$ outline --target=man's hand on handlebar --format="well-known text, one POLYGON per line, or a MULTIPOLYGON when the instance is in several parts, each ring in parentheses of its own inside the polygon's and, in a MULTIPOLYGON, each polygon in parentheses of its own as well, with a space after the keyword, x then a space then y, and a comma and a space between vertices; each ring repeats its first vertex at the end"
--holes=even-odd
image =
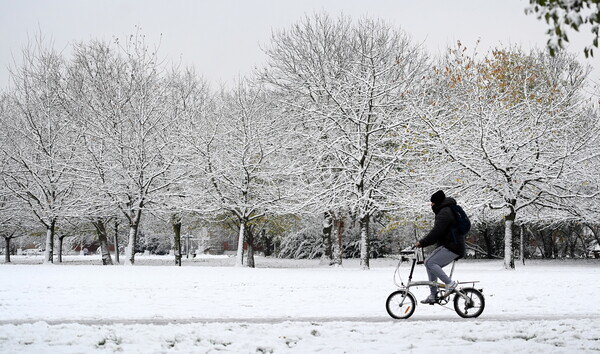
POLYGON ((415 245, 416 248, 421 248, 422 247, 420 243, 421 242, 417 242, 415 245))

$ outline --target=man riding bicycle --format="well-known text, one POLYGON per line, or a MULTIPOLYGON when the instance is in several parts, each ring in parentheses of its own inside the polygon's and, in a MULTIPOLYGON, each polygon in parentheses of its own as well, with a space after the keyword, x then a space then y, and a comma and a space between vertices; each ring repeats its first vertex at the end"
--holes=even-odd
MULTIPOLYGON (((427 258, 424 263, 430 281, 437 281, 438 278, 446 284, 446 290, 448 294, 455 290, 458 283, 448 277, 442 268, 446 266, 456 259, 464 257, 465 253, 465 244, 464 235, 460 235, 456 230, 456 218, 450 206, 457 205, 456 200, 450 197, 446 197, 443 191, 439 190, 431 196, 431 206, 435 216, 434 226, 427 235, 417 242, 415 246, 418 248, 436 244, 437 248, 427 258)), ((430 294, 426 299, 421 301, 421 303, 428 304, 435 304, 437 300, 437 287, 430 285, 430 294)))

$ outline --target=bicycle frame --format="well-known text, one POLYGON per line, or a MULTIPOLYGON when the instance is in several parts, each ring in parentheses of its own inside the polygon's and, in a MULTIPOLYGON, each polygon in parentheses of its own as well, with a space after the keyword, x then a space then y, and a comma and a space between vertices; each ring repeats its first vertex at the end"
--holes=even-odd
MULTIPOLYGON (((416 263, 417 264, 422 264, 423 262, 418 261, 418 257, 415 249, 415 254, 408 257, 412 262, 407 284, 405 285, 401 280, 401 285, 400 289, 406 290, 408 291, 411 287, 424 286, 431 286, 435 287, 439 289, 446 289, 446 284, 433 281, 412 281, 413 276, 416 263)), ((473 288, 475 286, 474 284, 480 281, 468 281, 466 282, 458 282, 459 286, 466 284, 472 284, 473 288)), ((452 263, 451 271, 450 272, 449 277, 452 278, 455 266, 456 261, 455 259, 452 263)), ((461 292, 458 286, 454 293, 466 299, 465 295, 461 292)), ((451 294, 445 294, 443 297, 444 298, 451 294)), ((402 262, 402 259, 399 261, 402 262)))
MULTIPOLYGON (((417 261, 417 257, 410 257, 412 262, 411 267, 410 274, 409 272, 408 282, 406 286, 404 286, 403 282, 401 285, 407 289, 414 286, 434 286, 440 288, 444 288, 445 284, 432 281, 417 281, 413 282, 412 279, 415 267, 415 266, 418 262, 417 261)), ((456 261, 456 260, 452 262, 452 265, 451 270, 449 276, 451 279, 452 277, 456 261)))

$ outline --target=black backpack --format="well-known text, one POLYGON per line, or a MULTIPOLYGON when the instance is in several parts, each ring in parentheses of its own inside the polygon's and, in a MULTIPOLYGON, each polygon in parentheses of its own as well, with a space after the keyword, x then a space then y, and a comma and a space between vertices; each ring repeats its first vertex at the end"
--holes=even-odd
POLYGON ((452 210, 456 222, 455 227, 459 235, 465 235, 469 232, 471 227, 471 223, 468 217, 462 208, 458 205, 450 205, 450 209, 452 210))

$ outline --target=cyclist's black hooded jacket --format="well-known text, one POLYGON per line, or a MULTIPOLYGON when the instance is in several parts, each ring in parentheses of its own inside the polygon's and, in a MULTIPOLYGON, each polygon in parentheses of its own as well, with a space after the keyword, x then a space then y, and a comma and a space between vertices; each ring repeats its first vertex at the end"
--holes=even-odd
POLYGON ((422 247, 426 247, 431 245, 436 244, 436 247, 443 246, 457 255, 461 258, 465 256, 465 244, 464 235, 458 235, 455 229, 455 217, 450 207, 448 206, 457 204, 455 199, 450 197, 446 197, 443 202, 438 205, 434 204, 432 208, 435 216, 434 226, 428 234, 419 241, 422 247))

